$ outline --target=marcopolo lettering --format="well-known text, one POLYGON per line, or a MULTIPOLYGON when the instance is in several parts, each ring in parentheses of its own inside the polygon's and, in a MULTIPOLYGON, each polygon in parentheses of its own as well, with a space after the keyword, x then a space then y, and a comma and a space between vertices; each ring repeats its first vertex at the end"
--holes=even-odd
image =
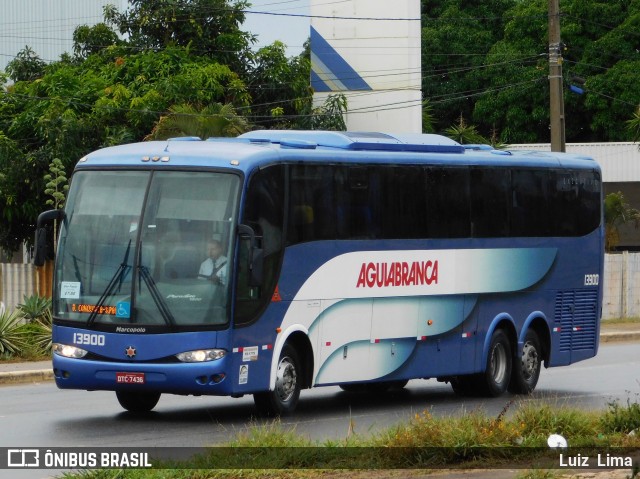
POLYGON ((433 283, 438 284, 438 261, 429 261, 377 263, 371 262, 362 264, 356 286, 358 288, 362 287, 373 288, 432 285, 433 283))

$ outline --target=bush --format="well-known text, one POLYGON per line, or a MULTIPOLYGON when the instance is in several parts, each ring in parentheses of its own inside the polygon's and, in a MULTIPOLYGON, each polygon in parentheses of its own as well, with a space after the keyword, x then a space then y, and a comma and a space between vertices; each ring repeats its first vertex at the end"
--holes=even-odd
POLYGON ((27 296, 25 295, 23 299, 24 303, 18 304, 17 308, 25 319, 29 322, 42 318, 45 314, 51 310, 51 299, 45 297, 41 297, 37 295, 27 296))
POLYGON ((23 302, 11 313, 6 312, 0 316, 0 355, 4 358, 19 357, 29 359, 39 359, 50 354, 51 350, 52 319, 51 302, 49 298, 33 295, 24 297, 23 302))
POLYGON ((515 420, 523 426, 524 446, 546 447, 547 439, 550 434, 559 434, 570 439, 570 446, 592 445, 597 443, 597 439, 601 431, 598 426, 597 413, 586 411, 582 411, 555 404, 547 404, 543 405, 525 405, 518 410, 515 420))
POLYGON ((640 428, 640 405, 637 401, 632 403, 628 398, 626 406, 620 405, 619 401, 609 402, 607 410, 601 419, 601 425, 605 433, 629 433, 640 428))
POLYGON ((46 310, 43 315, 22 326, 25 340, 25 349, 21 352, 20 356, 27 356, 36 358, 49 355, 51 353, 52 339, 52 316, 50 310, 46 310))
POLYGON ((25 349, 27 344, 26 339, 26 334, 23 325, 23 317, 18 310, 10 313, 6 311, 0 316, 0 354, 4 356, 10 356, 16 354, 25 349))

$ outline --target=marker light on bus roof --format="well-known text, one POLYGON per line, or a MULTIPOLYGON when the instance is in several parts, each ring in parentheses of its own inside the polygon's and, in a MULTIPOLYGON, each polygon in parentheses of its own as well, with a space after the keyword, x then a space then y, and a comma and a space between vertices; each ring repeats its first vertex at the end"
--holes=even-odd
POLYGON ((57 343, 52 343, 52 350, 54 353, 64 357, 71 358, 75 358, 77 359, 83 357, 89 352, 85 350, 74 346, 57 343))
POLYGON ((207 349, 205 350, 199 350, 189 351, 177 354, 176 353, 176 357, 182 362, 194 363, 195 362, 204 362, 216 360, 223 358, 226 354, 226 350, 222 349, 207 349))

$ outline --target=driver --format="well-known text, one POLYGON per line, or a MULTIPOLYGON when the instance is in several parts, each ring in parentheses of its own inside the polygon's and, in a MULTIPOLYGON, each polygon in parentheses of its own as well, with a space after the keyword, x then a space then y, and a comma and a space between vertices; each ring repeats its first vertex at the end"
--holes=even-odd
POLYGON ((207 244, 208 257, 201 263, 198 275, 198 279, 203 279, 211 281, 216 284, 225 285, 227 276, 227 259, 223 254, 223 247, 221 242, 217 240, 210 240, 207 244))

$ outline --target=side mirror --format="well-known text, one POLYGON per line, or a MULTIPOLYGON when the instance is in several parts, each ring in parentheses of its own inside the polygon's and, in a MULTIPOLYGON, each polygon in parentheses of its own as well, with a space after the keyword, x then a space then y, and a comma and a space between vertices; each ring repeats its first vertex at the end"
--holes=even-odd
POLYGON ((33 263, 34 265, 39 267, 44 265, 47 257, 47 229, 44 227, 36 229, 35 242, 35 247, 33 263))
POLYGON ((34 258, 33 262, 35 266, 43 266, 49 254, 48 255, 47 229, 45 225, 51 221, 64 219, 65 215, 63 210, 50 210, 40 214, 37 221, 37 226, 35 240, 35 245, 34 258))
POLYGON ((249 251, 248 260, 249 274, 248 281, 250 287, 261 286, 263 281, 263 271, 264 257, 262 248, 257 248, 256 236, 254 230, 250 226, 243 224, 238 224, 238 234, 241 236, 249 236, 249 251))

